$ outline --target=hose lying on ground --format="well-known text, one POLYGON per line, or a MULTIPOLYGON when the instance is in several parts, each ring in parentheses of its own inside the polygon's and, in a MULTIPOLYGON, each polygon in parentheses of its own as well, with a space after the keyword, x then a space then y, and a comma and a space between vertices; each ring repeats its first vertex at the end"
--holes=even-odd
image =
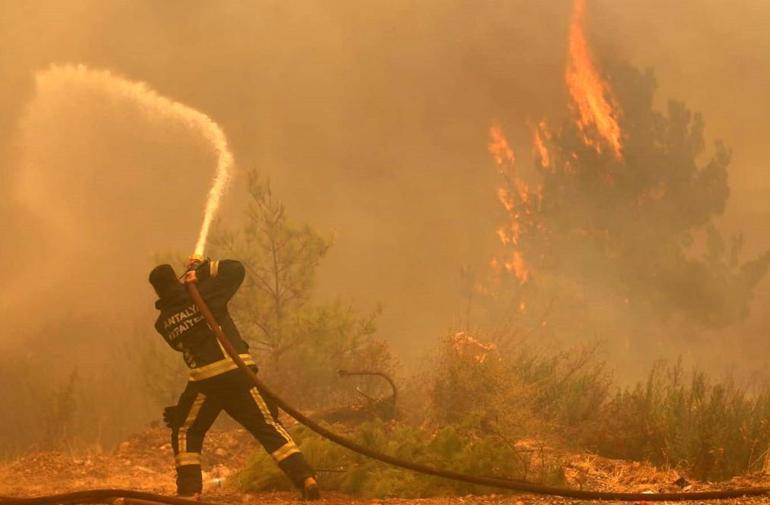
POLYGON ((188 283, 188 290, 191 296, 226 351, 241 370, 261 392, 272 398, 278 407, 296 420, 321 436, 343 447, 360 454, 385 463, 424 474, 475 484, 523 492, 590 500, 640 501, 676 501, 721 499, 770 494, 770 487, 738 488, 734 489, 694 492, 656 493, 652 494, 644 493, 605 492, 579 490, 541 485, 524 481, 518 481, 487 477, 472 476, 448 470, 441 469, 401 459, 370 449, 329 430, 307 417, 270 391, 250 368, 245 364, 226 337, 213 314, 203 299, 195 283, 188 283))
POLYGON ((53 505, 102 504, 125 505, 164 504, 173 505, 219 505, 215 503, 177 497, 172 497, 146 492, 121 489, 98 489, 36 497, 21 498, 0 496, 0 505, 53 505))

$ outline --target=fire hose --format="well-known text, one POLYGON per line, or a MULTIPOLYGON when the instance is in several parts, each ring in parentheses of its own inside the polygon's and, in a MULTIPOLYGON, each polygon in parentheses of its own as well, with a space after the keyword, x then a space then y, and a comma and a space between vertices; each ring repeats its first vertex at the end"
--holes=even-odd
MULTIPOLYGON (((675 501, 727 499, 770 494, 770 487, 756 487, 690 492, 647 493, 594 491, 542 485, 525 481, 470 475, 404 460, 361 445, 324 427, 307 417, 271 391, 243 361, 225 335, 194 283, 188 283, 188 290, 190 295, 225 350, 238 367, 261 392, 271 398, 280 409, 317 434, 341 446, 361 455, 401 468, 424 474, 472 484, 520 492, 585 500, 641 501, 675 501)), ((101 489, 30 498, 20 498, 0 497, 0 505, 62 504, 71 505, 89 503, 112 503, 116 505, 149 505, 153 503, 162 503, 170 505, 215 505, 208 503, 130 490, 110 489, 101 489)))
POLYGON ((474 476, 408 461, 377 451, 359 444, 328 429, 307 417, 271 391, 242 360, 222 330, 194 283, 188 283, 188 290, 192 298, 227 353, 240 369, 260 391, 271 398, 280 409, 317 434, 341 446, 364 456, 398 467, 424 474, 473 484, 529 493, 590 500, 643 501, 676 501, 721 499, 770 494, 770 487, 760 487, 694 492, 655 493, 600 492, 541 485, 529 482, 488 477, 474 476))
POLYGON ((0 496, 0 504, 5 505, 67 505, 90 504, 101 504, 108 503, 114 505, 155 505, 159 503, 171 505, 220 505, 215 503, 184 498, 167 496, 146 492, 122 489, 97 489, 28 498, 16 498, 0 496))

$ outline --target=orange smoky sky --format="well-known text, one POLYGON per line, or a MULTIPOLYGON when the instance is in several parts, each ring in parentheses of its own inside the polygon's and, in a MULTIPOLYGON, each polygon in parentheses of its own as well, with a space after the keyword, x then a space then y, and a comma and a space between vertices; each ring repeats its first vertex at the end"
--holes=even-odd
MULTIPOLYGON (((23 315, 18 332, 52 306, 114 312, 122 295, 130 311, 151 308, 152 294, 144 279, 156 253, 192 249, 214 164, 211 153, 184 129, 140 119, 132 108, 83 93, 35 95, 35 73, 53 64, 80 63, 148 83, 158 93, 206 113, 224 128, 238 167, 255 167, 268 176, 293 219, 336 234, 336 242, 320 271, 319 296, 349 298, 364 310, 383 305, 379 331, 405 356, 415 356, 455 323, 461 304, 460 267, 486 268, 500 221, 496 169, 486 150, 489 123, 502 125, 520 164, 531 164, 532 125, 546 117, 557 122, 567 114, 569 97, 564 82, 572 1, 403 0, 310 2, 54 1, 4 2, 0 8, 0 193, 4 240, 0 253, 0 274, 13 289, 5 294, 7 317, 23 315), (25 163, 45 165, 62 177, 60 200, 32 209, 25 206, 19 178, 25 163), (101 235, 102 241, 79 240, 77 232, 61 238, 45 232, 46 213, 57 209, 76 209, 84 230, 101 235), (111 195, 137 191, 119 206, 111 195), (41 107, 55 106, 58 116, 46 115, 41 107), (54 285, 45 278, 60 275, 54 285)), ((658 102, 679 98, 704 116, 708 141, 723 139, 733 150, 730 180, 732 194, 723 227, 744 230, 749 253, 770 247, 770 235, 763 223, 770 216, 767 137, 770 130, 770 116, 765 97, 770 79, 770 2, 689 0, 671 3, 660 0, 595 1, 586 2, 585 37, 598 62, 611 58, 654 70, 659 84, 658 102)), ((224 217, 235 223, 244 196, 236 183, 227 199, 224 217)), ((765 281, 756 304, 770 300, 770 285, 765 281)), ((751 332, 763 327, 761 309, 755 311, 751 332)))

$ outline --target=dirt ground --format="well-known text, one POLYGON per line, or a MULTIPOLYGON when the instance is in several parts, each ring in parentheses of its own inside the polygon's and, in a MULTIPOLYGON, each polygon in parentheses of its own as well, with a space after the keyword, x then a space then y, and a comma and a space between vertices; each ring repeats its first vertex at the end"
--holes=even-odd
MULTIPOLYGON (((0 496, 26 497, 98 488, 126 488, 171 495, 175 490, 173 456, 166 429, 158 427, 136 434, 121 443, 111 452, 45 452, 33 453, 0 465, 0 496)), ((717 489, 731 487, 770 486, 770 477, 763 475, 746 476, 722 483, 687 483, 683 486, 675 483, 680 477, 675 471, 659 469, 642 463, 606 459, 591 455, 575 455, 568 458, 564 471, 569 487, 594 490, 646 492, 717 489)), ((205 489, 203 499, 228 505, 241 504, 287 505, 299 501, 297 494, 287 492, 244 494, 234 489, 232 476, 245 462, 249 454, 257 447, 250 435, 241 429, 215 430, 206 437, 203 461, 205 489)), ((526 495, 495 495, 414 499, 391 498, 380 500, 368 500, 328 492, 323 495, 326 504, 396 505, 406 503, 413 505, 507 505, 588 503, 567 499, 526 495)), ((769 496, 712 502, 735 504, 770 503, 769 496)))

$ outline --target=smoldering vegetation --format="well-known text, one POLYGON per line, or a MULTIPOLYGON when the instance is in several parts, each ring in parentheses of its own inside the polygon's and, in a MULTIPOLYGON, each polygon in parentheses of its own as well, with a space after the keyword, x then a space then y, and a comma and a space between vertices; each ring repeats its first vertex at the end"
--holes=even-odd
MULTIPOLYGON (((405 2, 260 4, 105 3, 85 1, 3 5, 0 67, 8 78, 0 99, 0 217, 3 221, 0 398, 15 409, 0 422, 0 453, 100 444, 107 449, 117 438, 159 417, 160 407, 173 402, 185 379, 180 360, 152 333, 153 297, 146 274, 159 258, 177 261, 192 249, 215 160, 210 146, 186 124, 152 116, 132 102, 46 72, 50 64, 81 63, 148 83, 161 94, 197 108, 222 125, 234 150, 239 174, 216 229, 211 254, 240 257, 250 265, 249 279, 236 303, 237 318, 258 355, 267 381, 302 407, 316 411, 352 405, 364 410, 388 391, 378 380, 341 379, 335 370, 358 365, 387 372, 398 378, 405 453, 416 448, 421 424, 447 429, 426 459, 441 457, 464 439, 502 448, 477 469, 473 455, 482 449, 467 445, 468 471, 500 469, 499 461, 518 461, 506 474, 533 477, 516 442, 532 434, 552 441, 566 427, 572 441, 605 454, 680 465, 706 478, 720 478, 756 468, 767 445, 766 429, 750 423, 768 409, 760 369, 764 362, 767 238, 758 218, 766 216, 764 170, 768 118, 758 114, 770 68, 759 56, 770 40, 755 28, 770 12, 756 3, 724 5, 589 2, 586 17, 588 39, 623 111, 624 161, 620 164, 586 146, 575 126, 563 78, 571 2, 405 2), (509 262, 512 251, 495 233, 513 218, 495 196, 501 187, 515 195, 519 188, 499 175, 486 149, 489 124, 499 124, 516 156, 516 170, 534 188, 542 184, 542 205, 532 210, 520 251, 530 270, 526 284, 506 269, 489 267, 490 257, 509 262), (264 252, 280 243, 288 299, 259 287, 254 275, 271 271, 264 252), (532 131, 546 117, 552 134, 545 142, 556 168, 546 173, 531 148, 532 131), (731 80, 749 67, 742 95, 731 80), (600 433, 630 433, 628 440, 597 438, 600 433)), ((376 445, 390 429, 374 424, 361 433, 376 445)), ((559 481, 556 465, 537 469, 538 478, 559 481)), ((356 481, 339 486, 353 492, 356 481)))

